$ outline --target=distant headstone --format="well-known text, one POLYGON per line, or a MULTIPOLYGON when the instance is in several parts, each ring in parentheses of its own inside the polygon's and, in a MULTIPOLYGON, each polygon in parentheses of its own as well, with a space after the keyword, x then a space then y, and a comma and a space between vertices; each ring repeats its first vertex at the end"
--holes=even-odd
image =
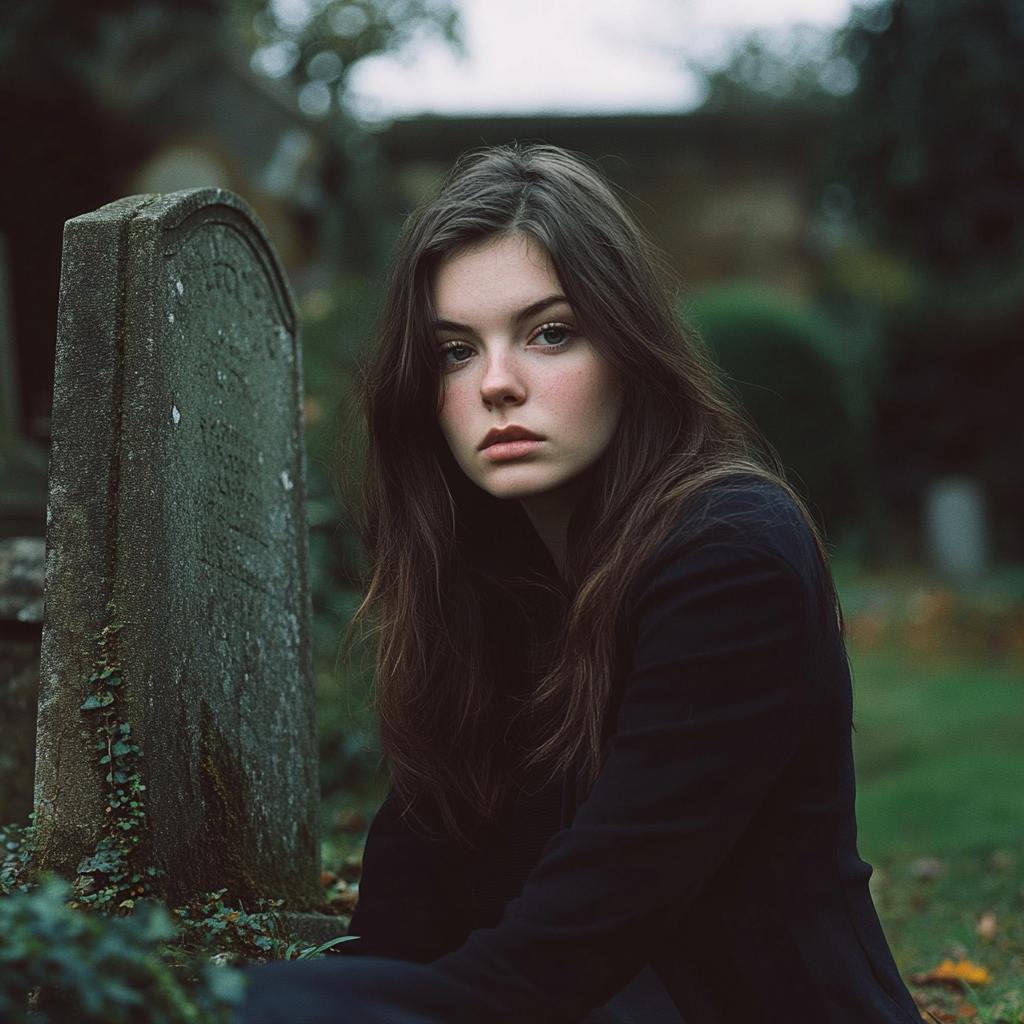
POLYGON ((0 824, 13 823, 26 825, 32 809, 41 631, 43 614, 44 540, 36 537, 0 538, 0 824))
POLYGON ((318 765, 312 682, 300 354, 295 304, 272 247, 247 206, 229 192, 212 188, 126 199, 66 223, 58 327, 48 521, 46 591, 35 798, 41 866, 73 877, 110 824, 109 783, 95 748, 97 683, 89 682, 100 632, 108 628, 107 660, 117 664, 119 714, 143 753, 137 770, 145 785, 146 859, 166 874, 162 887, 172 901, 227 887, 241 898, 284 897, 293 910, 320 901, 318 765))
POLYGON ((45 519, 47 456, 44 449, 18 433, 18 423, 20 418, 17 364, 14 340, 10 279, 5 238, 0 234, 0 538, 29 534, 43 535, 45 519))
POLYGON ((925 504, 926 530, 930 563, 934 570, 945 577, 958 580, 968 580, 980 576, 988 566, 988 514, 984 491, 978 482, 967 477, 951 476, 934 480, 926 495, 925 504))

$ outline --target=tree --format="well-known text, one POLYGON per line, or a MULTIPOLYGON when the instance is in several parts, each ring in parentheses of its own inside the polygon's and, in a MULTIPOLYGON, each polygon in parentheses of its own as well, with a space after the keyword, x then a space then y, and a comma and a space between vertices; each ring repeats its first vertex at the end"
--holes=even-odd
POLYGON ((716 64, 691 62, 691 67, 703 78, 705 97, 702 106, 704 110, 739 110, 782 105, 826 112, 833 111, 855 88, 858 81, 857 70, 843 51, 839 37, 828 29, 807 25, 795 25, 771 30, 757 30, 741 37, 735 42, 724 61, 716 64))
POLYGON ((354 65, 366 56, 399 50, 415 39, 434 35, 459 48, 461 42, 458 14, 450 0, 88 0, 6 0, 0 7, 0 80, 52 94, 77 87, 107 55, 116 56, 143 40, 145 56, 155 63, 181 42, 209 51, 211 28, 225 49, 239 51, 258 75, 287 82, 297 95, 301 109, 309 116, 323 116, 334 106, 344 106, 344 86, 354 65))
POLYGON ((858 10, 841 34, 842 51, 858 71, 859 82, 845 117, 836 160, 836 172, 845 177, 857 201, 860 215, 875 237, 901 251, 944 282, 970 288, 1015 274, 1024 254, 1024 0, 897 0, 858 10))
POLYGON ((310 116, 323 116, 334 103, 344 106, 344 91, 350 72, 358 61, 370 55, 398 51, 416 39, 432 35, 459 49, 461 38, 457 9, 447 0, 228 0, 241 36, 252 53, 251 66, 258 74, 288 82, 297 90, 300 107, 310 116))

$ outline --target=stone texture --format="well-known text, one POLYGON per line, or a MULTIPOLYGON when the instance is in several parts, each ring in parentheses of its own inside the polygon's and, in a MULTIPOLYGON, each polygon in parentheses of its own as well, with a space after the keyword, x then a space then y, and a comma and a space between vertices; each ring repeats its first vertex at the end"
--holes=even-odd
POLYGON ((320 901, 317 761, 312 680, 299 339, 293 299, 267 237, 242 200, 221 189, 124 199, 66 224, 59 314, 48 520, 46 594, 35 796, 41 865, 71 876, 103 830, 105 781, 82 735, 90 727, 79 708, 90 692, 87 680, 100 629, 114 621, 123 623, 116 642, 134 739, 142 748, 152 862, 167 872, 165 887, 172 900, 229 886, 240 897, 284 897, 293 911, 320 901))
POLYGON ((19 537, 0 540, 0 822, 26 825, 32 809, 36 718, 43 609, 44 539, 35 537, 19 537))

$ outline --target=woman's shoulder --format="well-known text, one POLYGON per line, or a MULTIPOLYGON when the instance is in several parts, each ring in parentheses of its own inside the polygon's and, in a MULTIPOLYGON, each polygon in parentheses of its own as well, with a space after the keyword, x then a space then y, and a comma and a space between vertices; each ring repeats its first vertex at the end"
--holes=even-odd
POLYGON ((814 544, 812 530, 804 512, 789 489, 776 479, 745 472, 736 474, 714 481, 691 498, 682 509, 664 542, 670 546, 712 540, 731 540, 739 545, 771 548, 788 546, 795 542, 814 544))
POLYGON ((806 515, 787 488, 772 478, 751 473, 738 473, 711 483, 688 500, 668 532, 643 565, 631 589, 633 598, 667 572, 671 572, 695 554, 705 571, 719 560, 724 564, 738 559, 760 561, 782 567, 808 584, 818 585, 822 570, 818 544, 806 515))

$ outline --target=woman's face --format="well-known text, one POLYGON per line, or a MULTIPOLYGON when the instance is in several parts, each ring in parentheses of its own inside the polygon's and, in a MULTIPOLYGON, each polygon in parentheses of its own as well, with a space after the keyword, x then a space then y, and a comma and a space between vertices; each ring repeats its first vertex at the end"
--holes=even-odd
POLYGON ((456 461, 471 480, 496 498, 523 500, 574 494, 573 482, 603 455, 619 423, 622 391, 611 367, 576 327, 575 317, 543 246, 525 235, 493 237, 456 255, 440 266, 433 284, 436 338, 443 375, 439 424, 456 461))

